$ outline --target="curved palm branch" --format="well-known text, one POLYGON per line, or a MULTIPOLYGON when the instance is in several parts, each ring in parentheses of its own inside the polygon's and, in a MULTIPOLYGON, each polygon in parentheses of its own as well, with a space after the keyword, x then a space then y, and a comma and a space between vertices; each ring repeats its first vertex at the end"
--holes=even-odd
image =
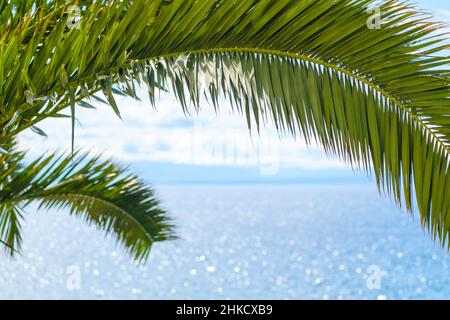
POLYGON ((2 187, 0 191, 0 241, 6 244, 12 254, 20 249, 21 241, 20 223, 23 209, 32 202, 38 202, 40 208, 68 208, 70 213, 81 217, 89 223, 93 223, 108 233, 114 233, 119 240, 137 260, 147 259, 151 246, 154 242, 173 238, 172 229, 165 212, 154 197, 153 192, 136 177, 109 161, 102 161, 97 157, 90 157, 86 154, 56 155, 43 156, 28 164, 22 164, 24 153, 12 151, 1 156, 3 163, 8 163, 9 170, 5 170, 7 177, 2 177, 2 187))
POLYGON ((450 72, 447 66, 450 60, 443 52, 448 46, 445 35, 438 31, 442 24, 431 22, 427 15, 417 11, 406 1, 385 1, 379 6, 382 24, 379 29, 368 28, 369 9, 379 2, 371 0, 282 0, 219 0, 66 1, 35 1, 19 5, 19 0, 4 4, 0 19, 9 23, 3 27, 0 45, 2 66, 0 73, 0 122, 3 126, 3 136, 7 138, 70 106, 74 117, 77 103, 87 105, 86 99, 99 91, 103 92, 115 112, 120 115, 113 94, 122 94, 136 97, 135 82, 147 84, 150 100, 154 103, 155 87, 173 90, 186 111, 191 104, 198 109, 203 95, 217 108, 220 95, 227 97, 235 108, 245 114, 249 126, 273 120, 280 130, 302 135, 308 142, 319 141, 330 154, 336 154, 356 167, 371 171, 375 176, 379 187, 393 195, 396 202, 411 210, 416 202, 423 225, 446 246, 450 230, 450 198, 447 194, 450 184, 449 164, 450 144, 450 72), (79 4, 81 15, 78 28, 68 28, 68 7, 79 4))

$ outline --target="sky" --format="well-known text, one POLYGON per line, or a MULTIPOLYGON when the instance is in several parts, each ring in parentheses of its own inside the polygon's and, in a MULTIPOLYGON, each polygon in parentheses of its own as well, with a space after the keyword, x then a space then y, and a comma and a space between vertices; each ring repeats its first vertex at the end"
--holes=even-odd
MULTIPOLYGON (((129 98, 118 97, 118 102, 122 115, 121 121, 108 106, 98 104, 96 110, 78 108, 75 142, 75 147, 84 150, 89 150, 93 154, 101 153, 105 156, 133 166, 155 183, 212 182, 231 182, 328 181, 354 179, 361 181, 346 165, 334 158, 327 157, 318 145, 308 147, 301 138, 296 140, 290 137, 279 137, 275 129, 269 126, 263 129, 259 136, 248 132, 245 119, 240 115, 231 113, 227 103, 223 102, 219 114, 215 113, 211 107, 205 104, 200 113, 186 117, 171 94, 163 94, 157 102, 157 109, 153 109, 145 96, 140 102, 129 98)), ((70 119, 52 119, 41 122, 38 126, 47 133, 48 138, 44 138, 30 131, 25 132, 21 137, 21 147, 29 150, 30 157, 40 155, 42 151, 69 150, 71 146, 71 130, 70 119)), ((420 8, 430 12, 440 21, 450 22, 450 0, 421 0, 416 2, 420 8)))

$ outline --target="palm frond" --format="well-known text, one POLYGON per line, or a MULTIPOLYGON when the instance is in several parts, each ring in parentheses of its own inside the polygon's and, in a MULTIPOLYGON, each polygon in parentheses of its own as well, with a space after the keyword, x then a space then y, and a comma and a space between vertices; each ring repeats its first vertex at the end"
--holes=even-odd
POLYGON ((21 224, 23 217, 20 206, 13 204, 0 204, 0 242, 9 252, 12 255, 20 250, 22 240, 21 233, 21 224))
POLYGON ((7 10, 1 14, 10 17, 14 28, 5 27, 1 34, 0 53, 3 68, 0 72, 0 122, 3 126, 3 137, 14 135, 39 121, 81 101, 102 90, 115 112, 120 114, 113 93, 136 96, 135 82, 147 84, 150 100, 154 103, 155 87, 173 90, 185 110, 191 105, 198 109, 203 96, 217 108, 220 95, 228 98, 234 107, 245 114, 249 126, 273 120, 280 130, 303 135, 307 141, 316 140, 331 154, 336 154, 356 167, 373 172, 380 187, 392 195, 396 201, 410 209, 417 203, 422 223, 443 245, 447 244, 450 231, 449 163, 450 145, 450 58, 444 53, 448 46, 446 35, 439 31, 442 25, 431 21, 427 15, 417 10, 407 1, 388 0, 379 5, 382 23, 379 29, 368 29, 369 9, 379 2, 372 0, 288 0, 284 1, 266 0, 175 0, 171 1, 144 0, 131 2, 115 1, 30 1, 22 9, 23 20, 7 10), (67 6, 82 4, 82 17, 79 28, 67 28, 67 6), (38 4, 37 9, 30 9, 31 4, 38 4))
POLYGON ((11 249, 20 250, 20 223, 21 216, 17 208, 23 207, 36 200, 41 208, 68 208, 71 214, 82 217, 86 222, 94 224, 107 233, 113 233, 117 238, 137 260, 146 259, 153 243, 159 241, 173 238, 172 226, 167 218, 167 214, 160 206, 151 189, 133 175, 109 161, 104 161, 75 151, 74 155, 52 155, 40 158, 27 165, 21 165, 19 170, 15 170, 9 175, 8 182, 3 184, 0 193, 0 239, 7 243, 11 249))

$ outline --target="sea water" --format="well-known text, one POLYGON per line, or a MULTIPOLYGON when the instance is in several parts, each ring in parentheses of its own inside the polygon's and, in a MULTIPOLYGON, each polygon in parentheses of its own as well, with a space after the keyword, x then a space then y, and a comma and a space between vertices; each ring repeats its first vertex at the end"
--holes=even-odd
POLYGON ((174 220, 179 239, 155 244, 146 263, 137 265, 112 236, 105 236, 103 232, 64 211, 30 212, 24 216, 22 255, 12 258, 0 253, 0 298, 63 299, 318 299, 435 299, 450 298, 450 258, 421 228, 417 215, 413 217, 396 207, 389 199, 380 197, 374 186, 362 184, 336 185, 260 185, 156 186, 158 196, 174 220))

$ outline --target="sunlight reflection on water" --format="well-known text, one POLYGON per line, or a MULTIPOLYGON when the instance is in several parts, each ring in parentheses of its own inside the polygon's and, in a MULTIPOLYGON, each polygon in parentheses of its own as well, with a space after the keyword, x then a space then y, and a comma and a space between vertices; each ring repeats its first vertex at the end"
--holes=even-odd
POLYGON ((40 212, 26 216, 24 228, 23 256, 12 259, 0 254, 0 298, 10 298, 165 299, 339 299, 449 298, 450 293, 449 257, 420 230, 419 222, 406 216, 387 199, 381 199, 373 186, 357 185, 316 185, 260 186, 175 186, 158 188, 158 193, 176 221, 179 240, 156 244, 146 265, 137 265, 116 244, 115 240, 63 212, 40 212), (372 266, 378 267, 383 273, 380 279, 380 289, 369 290, 367 269, 372 266), (68 269, 75 265, 81 272, 79 290, 68 290, 68 269))

